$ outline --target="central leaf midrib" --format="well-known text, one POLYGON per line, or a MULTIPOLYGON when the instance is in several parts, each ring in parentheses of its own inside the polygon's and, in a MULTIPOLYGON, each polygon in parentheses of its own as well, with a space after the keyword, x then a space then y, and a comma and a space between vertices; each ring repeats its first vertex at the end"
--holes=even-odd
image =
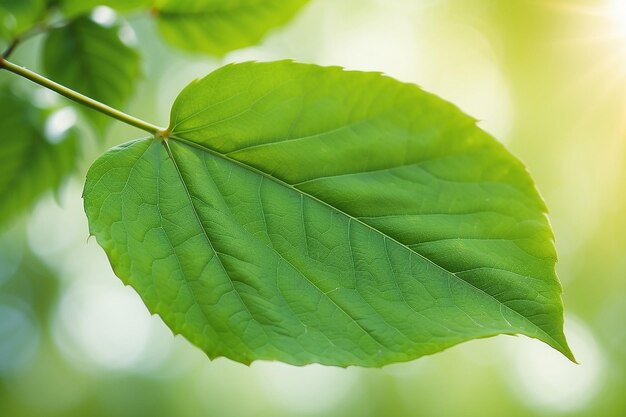
MULTIPOLYGON (((238 165, 246 169, 256 173, 273 181, 280 185, 297 192, 328 207, 332 210, 338 212, 389 239, 447 274, 451 275, 459 281, 465 284, 472 289, 494 300, 501 306, 514 313, 533 326, 548 339, 558 346, 562 351, 567 352, 563 345, 554 338, 530 319, 511 307, 505 304, 497 298, 445 268, 418 252, 405 245, 383 232, 355 217, 304 191, 299 189, 284 181, 260 170, 243 162, 230 157, 196 142, 191 141, 175 135, 176 132, 173 132, 170 139, 206 152, 238 165)), ((509 321, 502 317, 507 322, 509 321)))

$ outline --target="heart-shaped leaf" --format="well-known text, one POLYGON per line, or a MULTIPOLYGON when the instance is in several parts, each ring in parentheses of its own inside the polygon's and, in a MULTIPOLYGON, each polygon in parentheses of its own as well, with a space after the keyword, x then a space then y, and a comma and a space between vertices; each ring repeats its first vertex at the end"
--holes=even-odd
POLYGON ((556 255, 544 205, 523 165, 454 106, 416 87, 376 74, 285 62, 232 64, 188 85, 173 105, 168 140, 141 139, 116 147, 97 160, 88 173, 85 189, 85 207, 92 233, 108 255, 117 276, 137 290, 150 310, 212 357, 223 356, 245 363, 261 358, 299 364, 315 362, 334 365, 380 366, 437 352, 464 341, 501 334, 522 334, 539 339, 573 359, 562 331, 561 289, 554 271, 556 255))

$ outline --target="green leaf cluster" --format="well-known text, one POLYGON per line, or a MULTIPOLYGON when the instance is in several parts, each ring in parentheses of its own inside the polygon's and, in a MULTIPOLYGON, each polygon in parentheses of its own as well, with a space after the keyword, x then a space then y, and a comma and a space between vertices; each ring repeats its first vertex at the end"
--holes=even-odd
POLYGON ((107 6, 119 12, 149 11, 157 23, 160 33, 167 42, 176 47, 189 52, 223 55, 233 50, 257 44, 269 31, 287 23, 309 0, 125 0, 61 0, 58 7, 65 16, 74 17, 89 12, 97 6, 107 6))
MULTIPOLYGON (((41 70, 46 76, 63 85, 114 108, 124 108, 132 98, 142 74, 139 47, 124 40, 121 36, 122 29, 129 24, 124 19, 125 13, 143 13, 146 17, 157 20, 164 39, 174 45, 190 51, 221 55, 231 50, 251 45, 259 41, 266 32, 286 22, 307 1, 303 0, 278 1, 272 0, 238 1, 222 0, 168 1, 139 0, 3 0, 0 5, 0 38, 7 44, 26 42, 32 37, 42 35, 44 39, 41 54, 41 70), (111 23, 97 20, 97 7, 107 6, 113 11, 111 23), (193 32, 189 45, 184 45, 173 29, 174 25, 193 32), (255 25, 247 25, 253 15, 255 25)), ((12 161, 5 169, 22 168, 42 158, 42 166, 31 170, 33 177, 27 174, 19 177, 18 170, 4 177, 8 187, 12 182, 22 181, 24 187, 12 197, 8 189, 0 188, 0 200, 9 201, 0 208, 0 230, 4 220, 17 216, 31 204, 47 189, 56 189, 61 183, 60 179, 71 173, 78 153, 69 148, 74 139, 60 146, 55 145, 35 146, 44 139, 40 126, 32 121, 19 126, 17 132, 23 143, 0 147, 0 161, 12 161), (41 175, 53 168, 56 174, 35 181, 35 174, 41 175), (59 159, 55 164, 51 162, 52 156, 59 159), (31 148, 36 157, 26 151, 31 148), (37 184, 29 185, 32 180, 37 184)), ((103 138, 111 119, 86 107, 76 106, 99 138, 103 138)), ((13 109, 15 96, 0 101, 0 114, 22 112, 26 115, 40 113, 40 109, 24 101, 13 109)), ((0 121, 12 125, 23 119, 0 121)))

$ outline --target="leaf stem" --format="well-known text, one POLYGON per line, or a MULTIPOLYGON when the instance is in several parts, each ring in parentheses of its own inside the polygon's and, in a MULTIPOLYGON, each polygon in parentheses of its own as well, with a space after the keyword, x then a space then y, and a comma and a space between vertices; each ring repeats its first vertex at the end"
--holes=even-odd
POLYGON ((167 136, 167 130, 154 125, 140 119, 136 118, 68 88, 25 68, 7 61, 5 58, 0 56, 0 69, 5 69, 66 97, 80 104, 93 109, 127 124, 148 132, 158 137, 163 138, 167 136))

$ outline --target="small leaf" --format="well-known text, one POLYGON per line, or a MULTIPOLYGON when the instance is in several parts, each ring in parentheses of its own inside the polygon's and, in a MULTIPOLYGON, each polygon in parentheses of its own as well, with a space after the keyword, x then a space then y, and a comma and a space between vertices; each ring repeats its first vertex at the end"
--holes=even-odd
MULTIPOLYGON (((43 68, 47 75, 54 80, 83 94, 116 108, 123 107, 134 92, 134 85, 140 74, 140 58, 136 49, 122 42, 119 36, 119 28, 116 24, 109 27, 102 26, 86 16, 75 20, 65 26, 52 30, 45 41, 43 53, 43 68)), ((111 119, 90 109, 80 108, 101 129, 107 125, 111 119)))
POLYGON ((117 276, 137 290, 150 310, 212 357, 224 356, 245 363, 260 359, 306 364, 380 366, 438 352, 463 341, 501 334, 523 334, 543 341, 573 359, 563 333, 561 289, 554 271, 556 256, 544 205, 523 165, 454 106, 416 87, 379 75, 286 62, 232 64, 190 84, 177 98, 171 113, 171 136, 164 142, 145 138, 114 148, 97 160, 88 173, 85 189, 85 207, 91 230, 108 255, 117 276))
POLYGON ((42 19, 45 12, 45 4, 44 0, 3 0, 0 4, 0 37, 9 39, 19 35, 35 23, 42 19))
POLYGON ((82 14, 89 12, 98 6, 105 6, 115 10, 123 12, 142 9, 146 9, 147 10, 154 1, 152 0, 59 0, 59 8, 66 17, 72 18, 82 14))
POLYGON ((26 101, 17 97, 5 87, 0 92, 0 132, 3 132, 3 140, 0 149, 0 218, 0 230, 5 228, 11 221, 28 209, 47 191, 58 189, 64 179, 75 170, 80 153, 76 132, 72 129, 45 133, 43 126, 49 111, 38 109, 26 101))
POLYGON ((159 27, 162 35, 170 43, 178 48, 192 52, 203 52, 215 55, 223 55, 232 50, 257 44, 269 30, 287 23, 307 2, 307 0, 163 0, 157 0, 154 10, 157 14, 159 27))

